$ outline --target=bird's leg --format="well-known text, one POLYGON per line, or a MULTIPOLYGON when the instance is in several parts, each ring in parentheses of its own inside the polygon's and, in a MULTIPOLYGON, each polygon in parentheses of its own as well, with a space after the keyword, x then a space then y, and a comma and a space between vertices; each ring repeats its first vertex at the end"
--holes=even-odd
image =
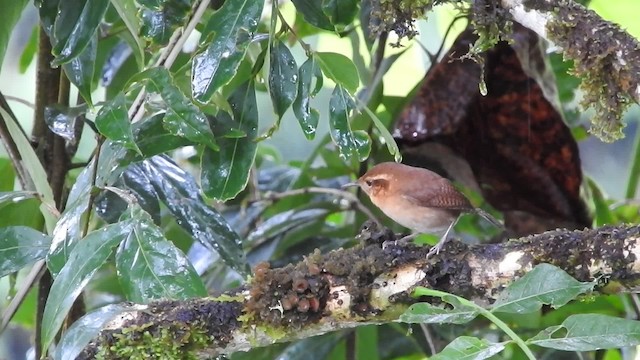
POLYGON ((386 240, 388 241, 383 242, 382 247, 383 251, 387 247, 392 243, 395 245, 405 245, 412 241, 413 239, 419 235, 419 233, 413 233, 396 240, 392 241, 386 240))
POLYGON ((452 222, 451 223, 441 238, 436 245, 433 246, 429 251, 427 255, 427 259, 428 258, 434 255, 438 255, 440 251, 444 246, 446 244, 448 235, 451 230, 456 222, 457 222, 457 220, 452 222))

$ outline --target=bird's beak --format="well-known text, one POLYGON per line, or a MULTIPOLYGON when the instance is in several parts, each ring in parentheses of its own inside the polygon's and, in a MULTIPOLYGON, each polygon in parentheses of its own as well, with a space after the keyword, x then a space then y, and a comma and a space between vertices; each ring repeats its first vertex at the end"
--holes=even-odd
POLYGON ((356 182, 352 182, 345 184, 341 186, 343 189, 351 187, 357 187, 360 185, 356 182))

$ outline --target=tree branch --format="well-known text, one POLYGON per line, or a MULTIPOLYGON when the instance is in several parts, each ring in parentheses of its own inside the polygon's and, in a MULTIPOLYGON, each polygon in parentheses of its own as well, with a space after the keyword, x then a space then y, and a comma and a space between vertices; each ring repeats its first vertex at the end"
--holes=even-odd
POLYGON ((510 13, 513 19, 562 49, 565 58, 574 60, 574 73, 582 79, 581 88, 585 93, 582 103, 584 107, 593 107, 597 113, 591 131, 605 140, 614 140, 622 136, 622 124, 620 120, 624 111, 631 101, 640 103, 640 42, 617 25, 603 19, 594 12, 571 0, 500 0, 502 7, 510 13))
POLYGON ((317 251, 298 264, 270 270, 267 263, 257 265, 251 284, 219 297, 178 301, 160 301, 133 309, 120 315, 103 329, 100 335, 87 346, 79 358, 88 359, 99 353, 109 358, 119 356, 117 351, 131 351, 132 346, 139 349, 170 348, 202 358, 241 351, 256 347, 313 336, 340 329, 396 321, 408 306, 418 300, 411 296, 414 287, 421 286, 458 295, 483 306, 491 304, 505 287, 541 263, 550 263, 563 269, 580 281, 599 280, 598 292, 626 292, 638 290, 640 269, 640 226, 608 226, 593 230, 575 231, 559 230, 513 240, 507 243, 472 246, 453 241, 448 244, 438 257, 426 259, 427 247, 391 245, 382 248, 381 244, 396 237, 387 229, 378 229, 374 222, 368 222, 359 236, 360 244, 352 248, 336 250, 324 255, 317 251))

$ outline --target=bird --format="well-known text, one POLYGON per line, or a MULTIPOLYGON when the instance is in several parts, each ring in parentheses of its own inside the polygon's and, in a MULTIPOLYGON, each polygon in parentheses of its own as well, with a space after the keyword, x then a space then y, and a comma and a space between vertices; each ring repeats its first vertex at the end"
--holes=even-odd
POLYGON ((373 204, 379 208, 384 214, 399 224, 411 230, 412 234, 404 237, 399 241, 407 241, 422 233, 434 234, 441 237, 438 243, 430 249, 427 258, 438 254, 447 242, 447 236, 459 218, 463 213, 476 213, 497 227, 505 228, 500 222, 484 210, 474 207, 465 195, 455 188, 449 180, 428 169, 392 162, 384 162, 374 166, 354 182, 344 184, 343 188, 356 186, 361 188, 368 196, 373 204))

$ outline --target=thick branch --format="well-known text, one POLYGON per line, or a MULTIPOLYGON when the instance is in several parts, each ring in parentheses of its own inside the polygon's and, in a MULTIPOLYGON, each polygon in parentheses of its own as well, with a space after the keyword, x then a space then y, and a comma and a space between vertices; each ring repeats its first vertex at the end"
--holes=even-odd
POLYGON ((508 11, 515 20, 561 48, 566 58, 574 60, 576 75, 582 79, 581 89, 585 92, 583 103, 584 107, 594 107, 597 118, 591 131, 608 140, 620 138, 622 125, 620 121, 623 112, 631 101, 640 102, 640 42, 617 25, 602 19, 594 12, 571 0, 501 0, 502 7, 508 11))
POLYGON ((485 305, 492 303, 501 290, 542 262, 554 264, 581 281, 600 279, 599 291, 636 291, 640 275, 640 226, 604 227, 596 230, 574 231, 553 231, 504 243, 469 247, 453 240, 436 258, 426 259, 427 247, 389 245, 382 248, 381 243, 395 238, 388 230, 379 230, 372 224, 359 235, 362 244, 346 250, 341 249, 322 255, 317 251, 298 264, 270 270, 267 264, 257 265, 252 283, 243 288, 221 297, 181 301, 162 301, 132 310, 112 321, 79 357, 86 360, 98 353, 117 358, 120 350, 169 348, 201 358, 240 351, 277 342, 309 337, 336 330, 371 323, 393 322, 411 304, 417 301, 409 295, 417 285, 449 292, 485 305))

